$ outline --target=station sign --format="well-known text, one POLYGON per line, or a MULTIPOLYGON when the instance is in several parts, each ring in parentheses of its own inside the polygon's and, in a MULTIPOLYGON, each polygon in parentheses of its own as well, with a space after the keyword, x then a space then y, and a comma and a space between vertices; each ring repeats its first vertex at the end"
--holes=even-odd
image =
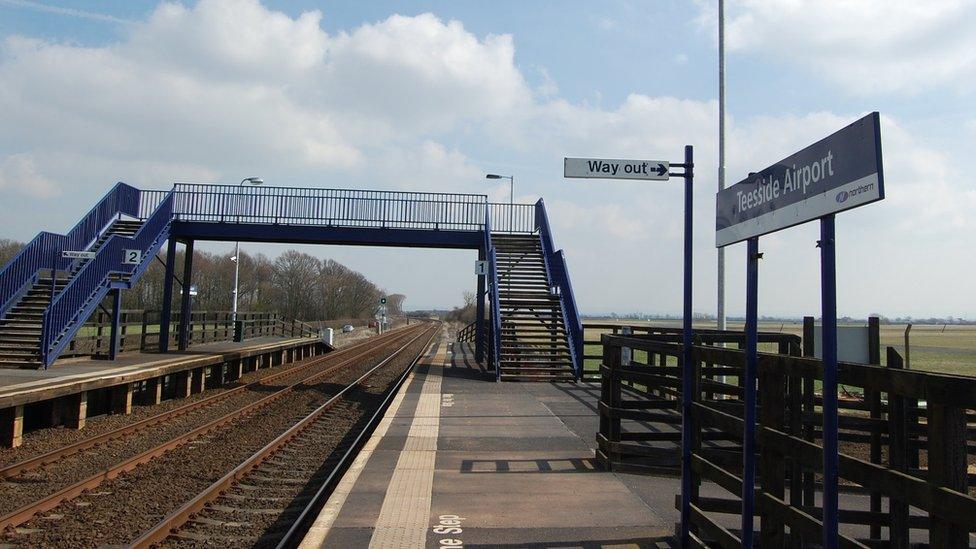
POLYGON ((141 264, 142 260, 142 250, 138 249, 123 249, 123 264, 132 264, 136 265, 141 264))
POLYGON ((489 268, 488 267, 488 261, 479 260, 475 262, 475 274, 478 276, 487 276, 489 268))
POLYGON ((80 251, 64 250, 60 253, 62 258, 73 259, 92 259, 96 256, 95 252, 85 251, 80 251))
POLYGON ((654 180, 661 181, 669 179, 670 163, 666 161, 650 160, 596 159, 585 158, 564 158, 564 178, 630 179, 635 180, 654 180))
POLYGON ((716 200, 716 247, 721 247, 817 219, 827 215, 872 203, 885 198, 881 151, 879 113, 873 112, 833 134, 717 193, 716 200))

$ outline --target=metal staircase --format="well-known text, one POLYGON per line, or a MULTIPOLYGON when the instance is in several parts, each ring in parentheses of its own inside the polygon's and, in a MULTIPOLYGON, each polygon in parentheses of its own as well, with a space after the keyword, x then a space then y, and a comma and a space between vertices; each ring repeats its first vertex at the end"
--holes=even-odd
POLYGON ((491 361, 495 368, 497 381, 579 381, 582 369, 582 330, 562 250, 555 252, 544 203, 541 199, 534 205, 529 205, 531 217, 520 215, 522 222, 503 225, 503 230, 492 230, 490 211, 485 222, 486 239, 485 246, 489 267, 488 284, 491 324, 491 361))
POLYGON ((0 270, 0 368, 36 368, 49 366, 111 289, 129 289, 146 269, 151 259, 168 237, 172 218, 173 197, 171 191, 150 205, 141 203, 143 196, 138 189, 119 183, 108 193, 65 235, 41 232, 0 270), (123 263, 124 250, 140 250, 142 259, 138 264, 123 263), (64 251, 88 251, 92 257, 76 259, 63 256, 64 251))
MULTIPOLYGON (((17 300, 0 322, 0 368, 38 368, 43 366, 41 349, 43 332, 43 323, 45 311, 51 303, 77 274, 87 265, 90 259, 81 258, 74 261, 70 266, 68 271, 56 271, 53 278, 48 268, 46 275, 38 277, 24 295, 17 300)), ((131 237, 142 227, 142 221, 118 219, 111 223, 85 251, 96 253, 112 235, 118 235, 131 237)), ((127 281, 127 276, 121 278, 127 281)))
POLYGON ((492 234, 491 239, 494 247, 498 278, 500 319, 499 380, 512 380, 574 381, 575 374, 572 354, 564 320, 560 296, 553 292, 539 235, 492 234))

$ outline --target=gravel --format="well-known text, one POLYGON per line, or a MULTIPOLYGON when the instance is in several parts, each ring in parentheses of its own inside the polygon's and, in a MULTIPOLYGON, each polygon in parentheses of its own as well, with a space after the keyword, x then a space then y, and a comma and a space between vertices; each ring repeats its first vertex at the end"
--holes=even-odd
MULTIPOLYGON (((97 488, 29 521, 13 532, 5 532, 4 541, 26 546, 67 547, 94 546, 129 542, 219 478, 382 359, 390 349, 371 349, 365 358, 348 368, 328 376, 326 380, 294 391, 246 418, 169 452, 117 478, 103 483, 97 488)), ((186 430, 221 415, 215 406, 204 411, 188 414, 187 420, 174 422, 128 439, 123 443, 106 445, 60 463, 38 474, 38 479, 2 485, 2 508, 14 507, 40 493, 51 493, 55 486, 66 485, 119 460, 161 442, 169 431, 186 430)), ((261 397, 249 391, 233 397, 219 407, 223 411, 239 401, 261 397)))

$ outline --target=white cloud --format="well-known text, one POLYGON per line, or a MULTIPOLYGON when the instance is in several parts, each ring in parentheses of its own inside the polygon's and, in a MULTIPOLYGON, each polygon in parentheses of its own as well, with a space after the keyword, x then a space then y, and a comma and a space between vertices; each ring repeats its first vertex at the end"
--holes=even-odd
MULTIPOLYGON (((852 2, 825 2, 818 0, 735 0, 727 10, 727 44, 730 50, 776 57, 787 63, 803 66, 820 78, 839 83, 852 93, 861 94, 899 92, 908 94, 947 85, 971 90, 976 83, 976 36, 971 29, 976 16, 976 4, 968 0, 867 0, 852 2)), ((716 11, 713 2, 700 2, 701 22, 711 33, 716 27, 716 11)))
MULTIPOLYGON (((444 21, 432 15, 398 16, 330 34, 321 29, 322 14, 314 10, 292 18, 252 0, 203 0, 192 7, 164 3, 145 21, 130 26, 124 40, 103 47, 83 47, 16 37, 7 39, 0 58, 0 188, 30 193, 0 202, 3 235, 28 239, 37 228, 58 229, 73 221, 116 179, 159 189, 176 180, 234 182, 251 175, 262 175, 270 184, 486 193, 494 200, 508 201, 508 185, 485 182, 486 171, 515 171, 517 200, 546 196, 558 246, 566 248, 580 305, 584 311, 633 310, 672 312, 680 311, 681 183, 563 181, 562 156, 655 157, 679 161, 684 144, 696 145, 696 310, 710 311, 715 296, 713 236, 717 102, 633 93, 609 107, 563 100, 541 66, 542 87, 533 90, 516 64, 513 39, 506 35, 475 36, 458 21, 444 21), (40 198, 60 191, 85 200, 57 201, 62 220, 39 225, 40 198)), ((863 275, 863 260, 887 275, 850 302, 866 311, 912 285, 924 265, 946 260, 938 239, 955 238, 971 249, 976 193, 960 184, 945 158, 894 119, 883 119, 889 199, 838 221, 851 234, 884 234, 884 238, 851 238, 841 247, 842 276, 863 275), (916 259, 906 267, 892 241, 911 248, 916 259)), ((729 184, 850 123, 859 113, 814 112, 803 115, 772 115, 729 121, 729 184)), ((762 279, 789 282, 763 285, 765 313, 811 313, 818 304, 813 228, 805 227, 762 240, 769 253, 762 279)), ((905 309, 976 311, 976 291, 948 296, 937 288, 950 286, 949 277, 900 299, 905 309)), ((446 304, 460 295, 461 288, 445 289, 418 275, 399 273, 404 288, 417 302, 446 304)), ((735 248, 730 254, 729 304, 735 310, 741 284, 735 248)), ((954 257, 959 264, 948 273, 968 273, 971 259, 954 257)))
POLYGON ((48 198, 61 193, 53 182, 38 171, 34 157, 29 154, 11 154, 0 158, 0 190, 42 198, 48 198))

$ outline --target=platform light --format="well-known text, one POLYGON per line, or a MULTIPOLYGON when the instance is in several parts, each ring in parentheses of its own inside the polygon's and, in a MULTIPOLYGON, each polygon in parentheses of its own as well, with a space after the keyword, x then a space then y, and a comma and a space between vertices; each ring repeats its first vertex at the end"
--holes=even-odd
POLYGON ((485 179, 508 179, 510 182, 510 224, 509 231, 514 232, 514 175, 504 176, 506 175, 492 174, 487 174, 485 179))
MULTIPOLYGON (((240 242, 235 242, 235 254, 231 259, 235 266, 232 311, 232 320, 237 321, 239 283, 240 251, 240 242)), ((259 186, 264 184, 264 180, 260 177, 250 177, 242 179, 239 188, 243 188, 246 183, 254 186, 259 186)))

